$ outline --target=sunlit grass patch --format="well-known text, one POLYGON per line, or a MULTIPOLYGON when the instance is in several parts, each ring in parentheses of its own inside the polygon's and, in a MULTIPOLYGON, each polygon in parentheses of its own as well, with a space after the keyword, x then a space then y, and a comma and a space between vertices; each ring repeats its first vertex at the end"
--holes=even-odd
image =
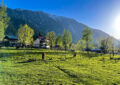
MULTIPOLYGON (((17 50, 13 48, 5 49, 5 48, 0 50, 1 54, 2 54, 0 58, 0 80, 2 84, 2 85, 6 85, 9 82, 10 85, 27 85, 25 84, 34 85, 111 85, 120 84, 120 62, 119 60, 115 61, 114 59, 110 59, 110 54, 102 55, 94 53, 89 53, 89 55, 85 52, 77 52, 77 56, 75 57, 73 57, 73 52, 69 51, 50 50, 44 49, 26 49, 26 53, 24 56, 24 51, 23 49, 19 49, 17 50), (42 54, 40 54, 44 52, 46 53, 45 60, 42 60, 42 54), (8 55, 10 56, 5 56, 8 55)), ((117 55, 113 57, 111 58, 119 58, 119 56, 117 55)))

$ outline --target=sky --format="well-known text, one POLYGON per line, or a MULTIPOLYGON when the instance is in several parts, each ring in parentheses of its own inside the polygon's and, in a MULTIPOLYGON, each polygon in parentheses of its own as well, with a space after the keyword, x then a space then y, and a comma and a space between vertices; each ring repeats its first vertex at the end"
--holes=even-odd
POLYGON ((67 17, 72 18, 80 22, 81 23, 85 24, 92 28, 99 29, 107 33, 108 33, 118 39, 120 39, 120 24, 119 26, 120 20, 120 0, 4 0, 5 6, 6 4, 8 8, 16 9, 17 8, 26 9, 36 11, 42 11, 55 15, 59 16, 63 16, 67 17))

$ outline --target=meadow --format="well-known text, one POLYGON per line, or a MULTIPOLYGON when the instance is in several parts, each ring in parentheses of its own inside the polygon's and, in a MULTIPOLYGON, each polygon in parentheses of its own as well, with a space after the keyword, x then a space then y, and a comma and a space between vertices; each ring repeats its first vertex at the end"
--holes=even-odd
POLYGON ((1 48, 0 51, 0 85, 119 85, 120 83, 120 64, 119 55, 116 55, 112 58, 111 59, 109 54, 103 55, 95 53, 91 53, 87 54, 86 52, 77 52, 77 56, 76 57, 72 57, 74 53, 70 51, 52 50, 44 49, 26 49, 25 55, 24 56, 24 51, 23 49, 7 48, 1 48), (42 60, 42 52, 45 52, 46 54, 45 60, 42 60))

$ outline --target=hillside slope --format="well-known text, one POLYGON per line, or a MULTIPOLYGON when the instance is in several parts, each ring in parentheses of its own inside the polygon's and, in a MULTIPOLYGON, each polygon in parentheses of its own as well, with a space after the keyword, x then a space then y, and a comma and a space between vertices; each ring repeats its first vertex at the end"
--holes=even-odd
MULTIPOLYGON (((50 15, 50 14, 39 11, 24 10, 20 9, 10 9, 8 8, 7 12, 9 17, 11 17, 11 21, 7 30, 6 29, 6 34, 11 35, 16 35, 17 33, 18 27, 19 29, 20 24, 27 24, 34 29, 36 37, 41 31, 44 34, 50 31, 55 31, 57 35, 62 34, 62 33, 64 29, 68 29, 72 34, 73 38, 73 42, 77 42, 81 37, 81 33, 83 30, 85 25, 76 21, 76 20, 69 18, 68 18, 61 16, 50 15)), ((106 33, 100 30, 94 29, 92 29, 94 34, 93 38, 95 39, 93 40, 96 40, 101 37, 106 37, 110 36, 106 33)))

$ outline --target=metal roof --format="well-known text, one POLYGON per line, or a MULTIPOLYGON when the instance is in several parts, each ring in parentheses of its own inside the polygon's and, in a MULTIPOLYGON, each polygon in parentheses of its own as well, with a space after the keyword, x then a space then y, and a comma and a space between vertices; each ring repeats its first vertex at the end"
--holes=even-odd
POLYGON ((10 39, 18 39, 18 37, 16 36, 10 35, 6 35, 6 37, 8 37, 10 39))

